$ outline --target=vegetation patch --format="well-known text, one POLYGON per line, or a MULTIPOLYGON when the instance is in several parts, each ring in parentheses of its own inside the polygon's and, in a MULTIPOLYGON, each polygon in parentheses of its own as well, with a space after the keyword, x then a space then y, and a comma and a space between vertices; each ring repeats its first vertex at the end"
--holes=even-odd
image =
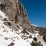
POLYGON ((33 41, 37 41, 37 38, 35 36, 33 39, 35 40, 33 41))
POLYGON ((34 46, 44 46, 40 43, 35 41, 32 41, 31 45, 34 46))
POLYGON ((43 39, 46 43, 46 35, 45 36, 44 34, 43 39))
POLYGON ((29 35, 29 38, 32 38, 32 35, 29 35))
POLYGON ((3 39, 8 40, 8 38, 6 37, 3 39))

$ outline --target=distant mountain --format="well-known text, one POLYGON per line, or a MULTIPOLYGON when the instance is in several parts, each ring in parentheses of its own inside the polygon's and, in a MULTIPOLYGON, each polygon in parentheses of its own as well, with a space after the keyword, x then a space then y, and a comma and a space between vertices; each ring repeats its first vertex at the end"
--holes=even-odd
POLYGON ((26 10, 22 4, 19 0, 0 0, 0 46, 7 46, 12 42, 15 44, 12 46, 46 46, 46 28, 45 28, 31 24, 28 18, 28 16, 26 10))

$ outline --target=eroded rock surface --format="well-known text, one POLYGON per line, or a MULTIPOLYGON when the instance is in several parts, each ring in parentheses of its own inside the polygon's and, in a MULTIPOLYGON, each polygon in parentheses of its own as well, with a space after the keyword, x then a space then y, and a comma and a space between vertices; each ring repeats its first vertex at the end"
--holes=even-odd
POLYGON ((6 14, 9 18, 9 20, 13 19, 12 20, 16 22, 14 23, 16 23, 23 27, 23 28, 28 30, 31 31, 31 25, 29 20, 27 14, 26 10, 20 1, 16 0, 0 0, 0 8, 3 12, 7 13, 6 14))

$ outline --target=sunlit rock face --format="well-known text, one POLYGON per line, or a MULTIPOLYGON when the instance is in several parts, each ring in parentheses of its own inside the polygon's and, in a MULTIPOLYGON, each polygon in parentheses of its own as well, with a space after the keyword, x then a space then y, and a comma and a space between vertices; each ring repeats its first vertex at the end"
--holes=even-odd
POLYGON ((7 16, 8 14, 9 19, 15 21, 15 23, 16 23, 23 27, 23 28, 28 30, 31 31, 31 25, 29 20, 27 14, 26 10, 20 1, 16 0, 0 0, 0 9, 4 12, 5 12, 7 16))

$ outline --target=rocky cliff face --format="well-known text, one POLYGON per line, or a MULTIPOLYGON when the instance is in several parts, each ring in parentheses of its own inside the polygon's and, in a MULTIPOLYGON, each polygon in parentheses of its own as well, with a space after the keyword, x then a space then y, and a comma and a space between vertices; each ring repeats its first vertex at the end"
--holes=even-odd
POLYGON ((23 27, 23 28, 28 30, 31 31, 31 25, 29 19, 28 19, 26 10, 22 4, 22 3, 17 0, 0 0, 0 9, 7 14, 5 15, 8 15, 9 19, 10 20, 15 21, 15 23, 16 23, 23 27))

